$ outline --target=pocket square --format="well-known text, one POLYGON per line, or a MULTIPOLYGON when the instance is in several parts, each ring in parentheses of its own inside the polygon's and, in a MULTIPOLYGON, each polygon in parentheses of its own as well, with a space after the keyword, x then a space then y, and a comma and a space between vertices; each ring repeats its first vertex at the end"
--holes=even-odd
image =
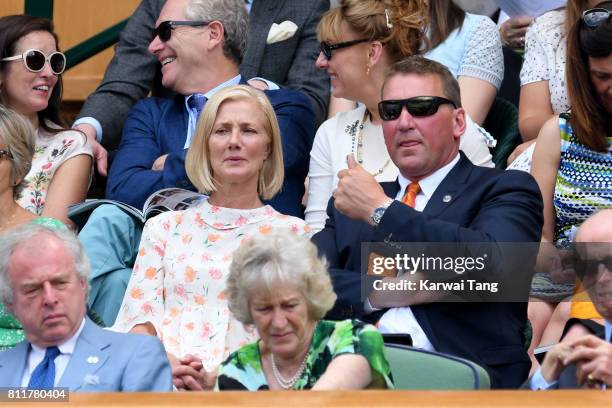
POLYGON ((98 385, 100 384, 100 380, 99 376, 90 374, 88 374, 84 377, 83 382, 84 384, 89 385, 98 385))
POLYGON ((278 42, 283 41, 292 37, 296 33, 298 26, 294 23, 288 20, 286 20, 279 24, 273 23, 268 34, 266 42, 268 44, 272 44, 278 42))

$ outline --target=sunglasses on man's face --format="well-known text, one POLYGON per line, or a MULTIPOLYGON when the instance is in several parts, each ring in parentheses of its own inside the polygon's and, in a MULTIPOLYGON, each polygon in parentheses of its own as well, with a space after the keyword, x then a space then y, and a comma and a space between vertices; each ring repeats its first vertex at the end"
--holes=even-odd
POLYGON ((352 46, 357 44, 362 43, 369 41, 369 39, 359 39, 355 40, 337 43, 329 43, 324 41, 320 43, 320 50, 326 58, 327 60, 331 60, 332 56, 332 51, 352 46))
POLYGON ((153 41, 157 35, 162 42, 166 42, 170 40, 172 33, 172 31, 175 27, 180 26, 198 27, 207 26, 210 22, 200 21, 164 21, 157 26, 152 32, 151 41, 153 41))
POLYGON ((22 59, 25 66, 29 71, 36 73, 41 72, 44 68, 45 62, 48 62, 52 72, 56 75, 59 75, 63 73, 66 67, 66 57, 62 52, 56 51, 46 56, 42 51, 35 49, 29 49, 22 54, 4 58, 1 61, 13 61, 22 59))
POLYGON ((13 159, 13 155, 8 151, 6 150, 0 149, 0 160, 4 158, 9 159, 7 160, 11 160, 13 159))
POLYGON ((578 251, 574 251, 574 267, 577 275, 580 279, 584 279, 586 277, 596 277, 601 267, 606 269, 612 274, 612 254, 604 257, 600 257, 596 259, 583 259, 578 251))
POLYGON ((590 28, 594 29, 598 27, 610 18, 610 16, 612 13, 611 11, 604 8, 595 8, 584 11, 582 15, 582 21, 590 28))
POLYGON ((435 96, 419 96, 411 98, 398 100, 384 100, 378 103, 378 108, 381 120, 388 121, 397 119, 401 114, 403 107, 405 107, 410 115, 417 117, 423 117, 432 115, 436 113, 440 105, 449 104, 456 108, 456 104, 452 101, 446 98, 435 96))

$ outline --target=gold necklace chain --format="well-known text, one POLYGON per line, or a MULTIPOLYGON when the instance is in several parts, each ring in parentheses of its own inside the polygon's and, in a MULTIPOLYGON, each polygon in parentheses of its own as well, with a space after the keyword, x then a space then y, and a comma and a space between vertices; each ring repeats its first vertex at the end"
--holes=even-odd
MULTIPOLYGON (((358 132, 351 132, 352 139, 353 137, 352 143, 356 157, 358 163, 363 166, 363 143, 364 137, 363 132, 366 122, 370 117, 369 110, 365 109, 363 117, 358 127, 358 132), (357 142, 355 150, 355 138, 357 142)), ((370 174, 374 177, 376 177, 384 172, 386 168, 389 164, 391 160, 389 157, 384 164, 376 171, 370 174)))

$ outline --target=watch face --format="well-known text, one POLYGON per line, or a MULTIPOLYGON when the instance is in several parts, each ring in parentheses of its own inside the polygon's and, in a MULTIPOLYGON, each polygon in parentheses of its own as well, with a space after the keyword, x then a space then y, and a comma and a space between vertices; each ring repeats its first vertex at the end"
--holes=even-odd
POLYGON ((379 224, 380 221, 386 209, 385 207, 380 207, 375 209, 372 215, 372 220, 375 224, 379 224))

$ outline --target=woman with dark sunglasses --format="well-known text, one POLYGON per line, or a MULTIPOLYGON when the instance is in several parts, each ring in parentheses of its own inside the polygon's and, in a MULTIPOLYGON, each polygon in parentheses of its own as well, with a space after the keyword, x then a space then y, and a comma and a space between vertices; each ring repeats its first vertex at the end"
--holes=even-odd
MULTIPOLYGON (((429 11, 428 0, 386 0, 378 1, 342 0, 339 7, 331 10, 322 19, 318 28, 318 36, 321 41, 321 52, 317 61, 317 68, 326 70, 330 77, 333 97, 360 102, 360 106, 347 112, 341 112, 323 123, 317 132, 311 153, 307 202, 305 214, 306 220, 314 231, 322 229, 325 223, 327 203, 338 181, 337 172, 346 167, 346 158, 349 153, 380 182, 396 180, 399 171, 390 158, 385 145, 378 108, 385 71, 394 63, 408 56, 421 52, 426 44, 426 30, 429 11)), ((485 137, 480 132, 474 122, 469 120, 468 127, 461 139, 460 147, 471 161, 479 165, 493 166, 485 137)), ((497 36, 497 30, 491 21, 493 33, 497 36)))
POLYGON ((84 201, 91 177, 92 159, 91 149, 82 133, 64 128, 59 111, 62 87, 61 75, 66 65, 66 58, 58 49, 58 40, 51 21, 26 15, 13 15, 0 18, 0 103, 26 117, 36 130, 35 137, 36 146, 31 169, 22 182, 23 188, 16 200, 22 207, 35 214, 52 217, 70 225, 67 215, 67 206, 84 201))
MULTIPOLYGON (((568 297, 574 289, 574 274, 563 263, 566 259, 563 249, 567 248, 572 241, 576 230, 590 215, 601 209, 612 207, 612 21, 610 17, 612 9, 612 1, 605 1, 585 11, 568 33, 566 74, 569 100, 571 110, 547 121, 540 132, 535 149, 531 171, 539 185, 543 195, 545 223, 543 229, 542 242, 553 243, 556 249, 541 250, 537 268, 542 272, 536 274, 532 287, 541 286, 543 281, 566 284, 568 297)), ((556 299, 540 297, 529 303, 529 313, 534 329, 534 337, 543 345, 557 341, 570 310, 569 303, 556 299)), ((572 306, 571 317, 592 318, 599 317, 590 304, 582 302, 572 306)))

